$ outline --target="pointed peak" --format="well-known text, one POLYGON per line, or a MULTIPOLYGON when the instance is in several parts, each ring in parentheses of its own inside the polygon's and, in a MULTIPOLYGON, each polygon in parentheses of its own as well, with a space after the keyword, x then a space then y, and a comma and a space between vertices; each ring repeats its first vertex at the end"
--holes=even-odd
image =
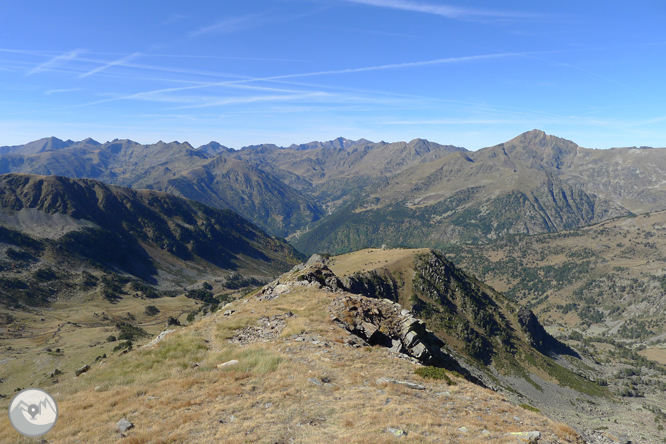
POLYGON ((93 139, 89 137, 79 142, 82 144, 93 145, 97 146, 101 145, 100 143, 93 139))

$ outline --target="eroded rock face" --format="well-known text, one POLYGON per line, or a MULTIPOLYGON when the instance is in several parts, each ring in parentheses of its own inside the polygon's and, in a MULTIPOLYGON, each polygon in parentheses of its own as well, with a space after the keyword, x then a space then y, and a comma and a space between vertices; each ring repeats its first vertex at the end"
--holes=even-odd
POLYGON ((550 337, 538 321, 538 320, 531 310, 522 306, 518 312, 518 320, 523 330, 531 344, 535 347, 539 348, 545 346, 549 341, 550 337))
POLYGON ((321 289, 326 289, 330 291, 346 291, 347 289, 336 275, 325 265, 321 262, 314 262, 308 265, 302 264, 297 265, 289 272, 283 275, 278 279, 264 286, 256 296, 258 300, 269 300, 277 298, 282 294, 291 291, 294 287, 303 286, 313 287, 321 289))
POLYGON ((441 367, 458 372, 472 382, 482 385, 480 381, 463 368, 452 356, 442 350, 444 342, 427 329, 424 322, 414 317, 408 310, 404 310, 399 304, 386 300, 374 299, 347 293, 343 293, 330 304, 331 320, 347 330, 352 334, 348 343, 362 345, 378 345, 389 347, 393 352, 407 355, 425 365, 441 367))

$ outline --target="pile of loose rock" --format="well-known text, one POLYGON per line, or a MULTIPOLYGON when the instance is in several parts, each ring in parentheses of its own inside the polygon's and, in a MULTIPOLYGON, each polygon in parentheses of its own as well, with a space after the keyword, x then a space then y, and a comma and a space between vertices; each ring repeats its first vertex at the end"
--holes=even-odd
POLYGON ((289 272, 272 282, 263 287, 256 296, 257 300, 262 301, 275 299, 281 295, 289 292, 296 287, 312 287, 320 289, 324 289, 335 292, 348 290, 335 274, 314 255, 306 264, 301 264, 297 265, 289 272))
POLYGON ((460 366, 456 360, 442 349, 444 342, 427 329, 424 322, 414 317, 410 311, 403 309, 399 304, 383 299, 373 299, 362 296, 345 293, 333 301, 329 307, 331 314, 331 320, 350 332, 351 336, 347 339, 347 343, 354 347, 373 345, 381 345, 389 348, 391 352, 404 354, 413 358, 423 364, 447 368, 458 372, 468 377, 472 378, 465 369, 460 366))
POLYGON ((237 331, 229 341, 233 343, 244 345, 256 342, 268 342, 278 337, 278 336, 286 326, 285 320, 295 315, 291 312, 286 313, 281 315, 275 315, 270 317, 263 317, 258 320, 259 325, 246 327, 237 331))

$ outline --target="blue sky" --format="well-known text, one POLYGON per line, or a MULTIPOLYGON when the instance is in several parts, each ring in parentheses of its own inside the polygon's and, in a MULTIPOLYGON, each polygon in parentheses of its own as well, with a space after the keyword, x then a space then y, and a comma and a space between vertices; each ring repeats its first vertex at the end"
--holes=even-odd
POLYGON ((261 143, 291 144, 342 137, 392 141, 419 138, 476 149, 505 141, 535 127, 593 149, 620 146, 666 146, 666 1, 533 1, 344 0, 202 1, 59 1, 1 0, 0 5, 0 145, 19 144, 47 136, 78 140, 88 137, 101 141, 127 137, 142 143, 179 140, 198 146, 213 140, 234 148, 261 143))

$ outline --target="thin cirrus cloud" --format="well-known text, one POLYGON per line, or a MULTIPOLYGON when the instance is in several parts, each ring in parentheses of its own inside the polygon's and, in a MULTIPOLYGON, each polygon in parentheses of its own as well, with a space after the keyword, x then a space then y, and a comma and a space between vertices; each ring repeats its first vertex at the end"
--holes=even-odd
POLYGON ((45 94, 48 95, 63 93, 79 91, 82 89, 80 88, 72 88, 70 89, 54 89, 46 91, 45 94))
POLYGON ((218 32, 223 32, 225 33, 234 32, 245 27, 256 24, 258 20, 261 16, 254 14, 240 17, 234 17, 219 21, 213 25, 200 28, 197 30, 190 33, 190 37, 195 37, 206 34, 218 32))
MULTIPOLYGON (((496 53, 471 56, 455 57, 416 62, 370 66, 357 68, 351 68, 336 70, 289 74, 267 77, 247 78, 218 82, 205 82, 187 86, 170 88, 148 91, 101 100, 74 106, 76 107, 87 106, 121 100, 143 100, 152 95, 188 91, 206 88, 226 86, 258 82, 269 82, 287 79, 310 77, 326 75, 335 75, 368 72, 374 71, 400 69, 443 64, 452 64, 494 59, 505 58, 513 56, 520 56, 522 53, 496 53)), ((231 104, 229 102, 218 104, 231 104)))
POLYGON ((348 2, 357 3, 373 6, 417 12, 441 16, 446 18, 463 20, 494 19, 525 19, 542 18, 544 15, 515 11, 506 11, 482 9, 468 8, 444 5, 438 5, 407 0, 344 0, 348 2))
POLYGON ((330 95, 324 92, 313 92, 309 93, 288 95, 270 95, 246 97, 233 97, 202 104, 187 106, 183 106, 176 109, 187 109, 220 106, 238 104, 243 104, 261 102, 286 101, 294 101, 311 99, 324 97, 330 95))
POLYGON ((28 71, 27 75, 32 75, 40 72, 47 71, 60 65, 63 63, 76 59, 79 55, 85 51, 78 49, 53 57, 47 61, 35 67, 28 71))
POLYGON ((77 77, 80 78, 84 78, 107 69, 114 66, 121 66, 126 64, 140 55, 139 53, 134 53, 128 56, 105 64, 82 74, 77 77))

